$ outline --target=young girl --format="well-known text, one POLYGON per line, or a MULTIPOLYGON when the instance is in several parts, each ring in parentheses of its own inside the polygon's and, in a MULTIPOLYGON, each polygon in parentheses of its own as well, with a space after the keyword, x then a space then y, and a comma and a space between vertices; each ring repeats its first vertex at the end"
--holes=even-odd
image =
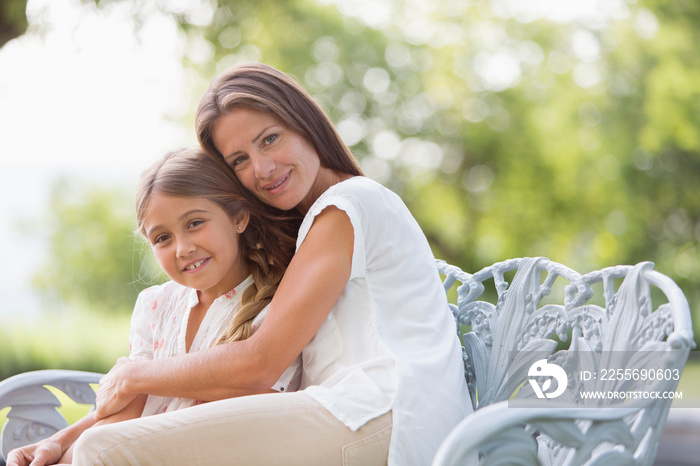
MULTIPOLYGON (((232 190, 232 174, 199 150, 185 150, 168 155, 144 174, 137 195, 137 216, 138 230, 148 241, 159 264, 172 281, 143 291, 137 300, 131 323, 130 356, 131 360, 150 360, 194 352, 210 346, 248 338, 260 324, 293 252, 293 222, 283 220, 281 224, 254 207, 256 200, 247 198, 232 190)), ((196 403, 194 399, 148 396, 142 416, 184 408, 196 403)), ((280 392, 297 389, 301 373, 300 360, 296 360, 273 386, 272 390, 280 392)))
MULTIPOLYGON (((139 295, 131 321, 130 336, 130 360, 152 360, 190 353, 215 345, 248 338, 261 324, 268 305, 291 258, 294 244, 295 221, 264 213, 255 199, 235 191, 231 180, 232 172, 225 166, 198 150, 183 150, 169 154, 143 174, 138 191, 136 205, 138 230, 148 241, 160 266, 172 281, 146 289, 139 295)), ((79 435, 95 423, 91 414, 84 419, 41 442, 12 451, 8 458, 8 465, 71 463, 72 446, 79 435)), ((140 395, 123 411, 97 424, 104 424, 181 409, 199 403, 194 399, 140 395)), ((300 359, 296 359, 269 391, 293 391, 298 387, 301 375, 300 359)))

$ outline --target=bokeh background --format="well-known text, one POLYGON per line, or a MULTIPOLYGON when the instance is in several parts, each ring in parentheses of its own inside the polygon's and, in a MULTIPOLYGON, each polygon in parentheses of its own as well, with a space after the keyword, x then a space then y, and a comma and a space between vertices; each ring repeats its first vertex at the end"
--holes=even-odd
POLYGON ((545 256, 583 272, 611 265, 649 261, 679 284, 690 301, 699 335, 700 312, 700 3, 693 0, 115 0, 3 0, 0 4, 0 216, 0 243, 5 261, 0 273, 0 379, 28 370, 52 367, 106 372, 118 356, 126 354, 129 316, 138 291, 162 279, 141 240, 134 233, 133 193, 139 174, 167 151, 196 143, 193 120, 196 103, 211 78, 234 63, 264 61, 296 77, 327 110, 360 161, 367 175, 400 194, 423 227, 436 255, 471 272, 510 257, 545 256))

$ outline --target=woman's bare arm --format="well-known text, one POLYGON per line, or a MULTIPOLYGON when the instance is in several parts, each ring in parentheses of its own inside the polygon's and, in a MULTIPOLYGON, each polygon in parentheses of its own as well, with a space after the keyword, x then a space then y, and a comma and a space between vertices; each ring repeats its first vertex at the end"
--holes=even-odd
POLYGON ((354 236, 352 225, 346 213, 331 205, 317 216, 305 239, 292 260, 271 303, 263 325, 248 339, 217 346, 186 355, 157 360, 136 362, 121 360, 101 381, 96 415, 99 419, 121 409, 140 393, 162 396, 176 396, 211 401, 267 391, 310 341, 335 304, 350 277, 354 236))

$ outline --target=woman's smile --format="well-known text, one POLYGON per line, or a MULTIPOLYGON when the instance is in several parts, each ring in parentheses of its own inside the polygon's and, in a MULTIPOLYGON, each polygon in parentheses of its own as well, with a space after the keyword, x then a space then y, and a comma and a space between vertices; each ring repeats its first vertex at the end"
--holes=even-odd
POLYGON ((290 179, 291 171, 285 175, 279 178, 273 182, 263 186, 263 189, 271 193, 276 194, 282 191, 286 185, 286 182, 290 179))

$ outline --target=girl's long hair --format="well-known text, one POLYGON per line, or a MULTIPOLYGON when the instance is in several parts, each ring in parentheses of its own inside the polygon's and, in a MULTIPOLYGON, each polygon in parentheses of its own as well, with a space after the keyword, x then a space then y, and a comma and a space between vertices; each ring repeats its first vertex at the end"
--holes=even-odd
POLYGON ((254 281, 241 295, 242 305, 230 325, 216 340, 216 345, 248 338, 252 330, 252 321, 270 302, 294 252, 296 235, 299 224, 298 219, 276 214, 266 207, 244 188, 237 188, 236 177, 231 168, 220 159, 210 157, 199 149, 182 149, 168 154, 142 175, 136 197, 137 229, 145 236, 144 228, 145 214, 150 200, 155 193, 173 196, 204 198, 219 205, 231 218, 238 218, 243 212, 248 212, 250 219, 245 231, 240 236, 241 253, 249 265, 254 281))
POLYGON ((195 121, 197 136, 202 147, 209 155, 223 159, 213 142, 212 135, 213 126, 219 118, 236 108, 246 108, 271 114, 286 126, 294 130, 311 143, 319 157, 321 166, 355 176, 363 175, 362 170, 346 144, 341 139, 329 117, 307 92, 292 78, 271 66, 259 63, 250 63, 235 66, 226 71, 213 80, 208 89, 200 100, 196 113, 195 121))

